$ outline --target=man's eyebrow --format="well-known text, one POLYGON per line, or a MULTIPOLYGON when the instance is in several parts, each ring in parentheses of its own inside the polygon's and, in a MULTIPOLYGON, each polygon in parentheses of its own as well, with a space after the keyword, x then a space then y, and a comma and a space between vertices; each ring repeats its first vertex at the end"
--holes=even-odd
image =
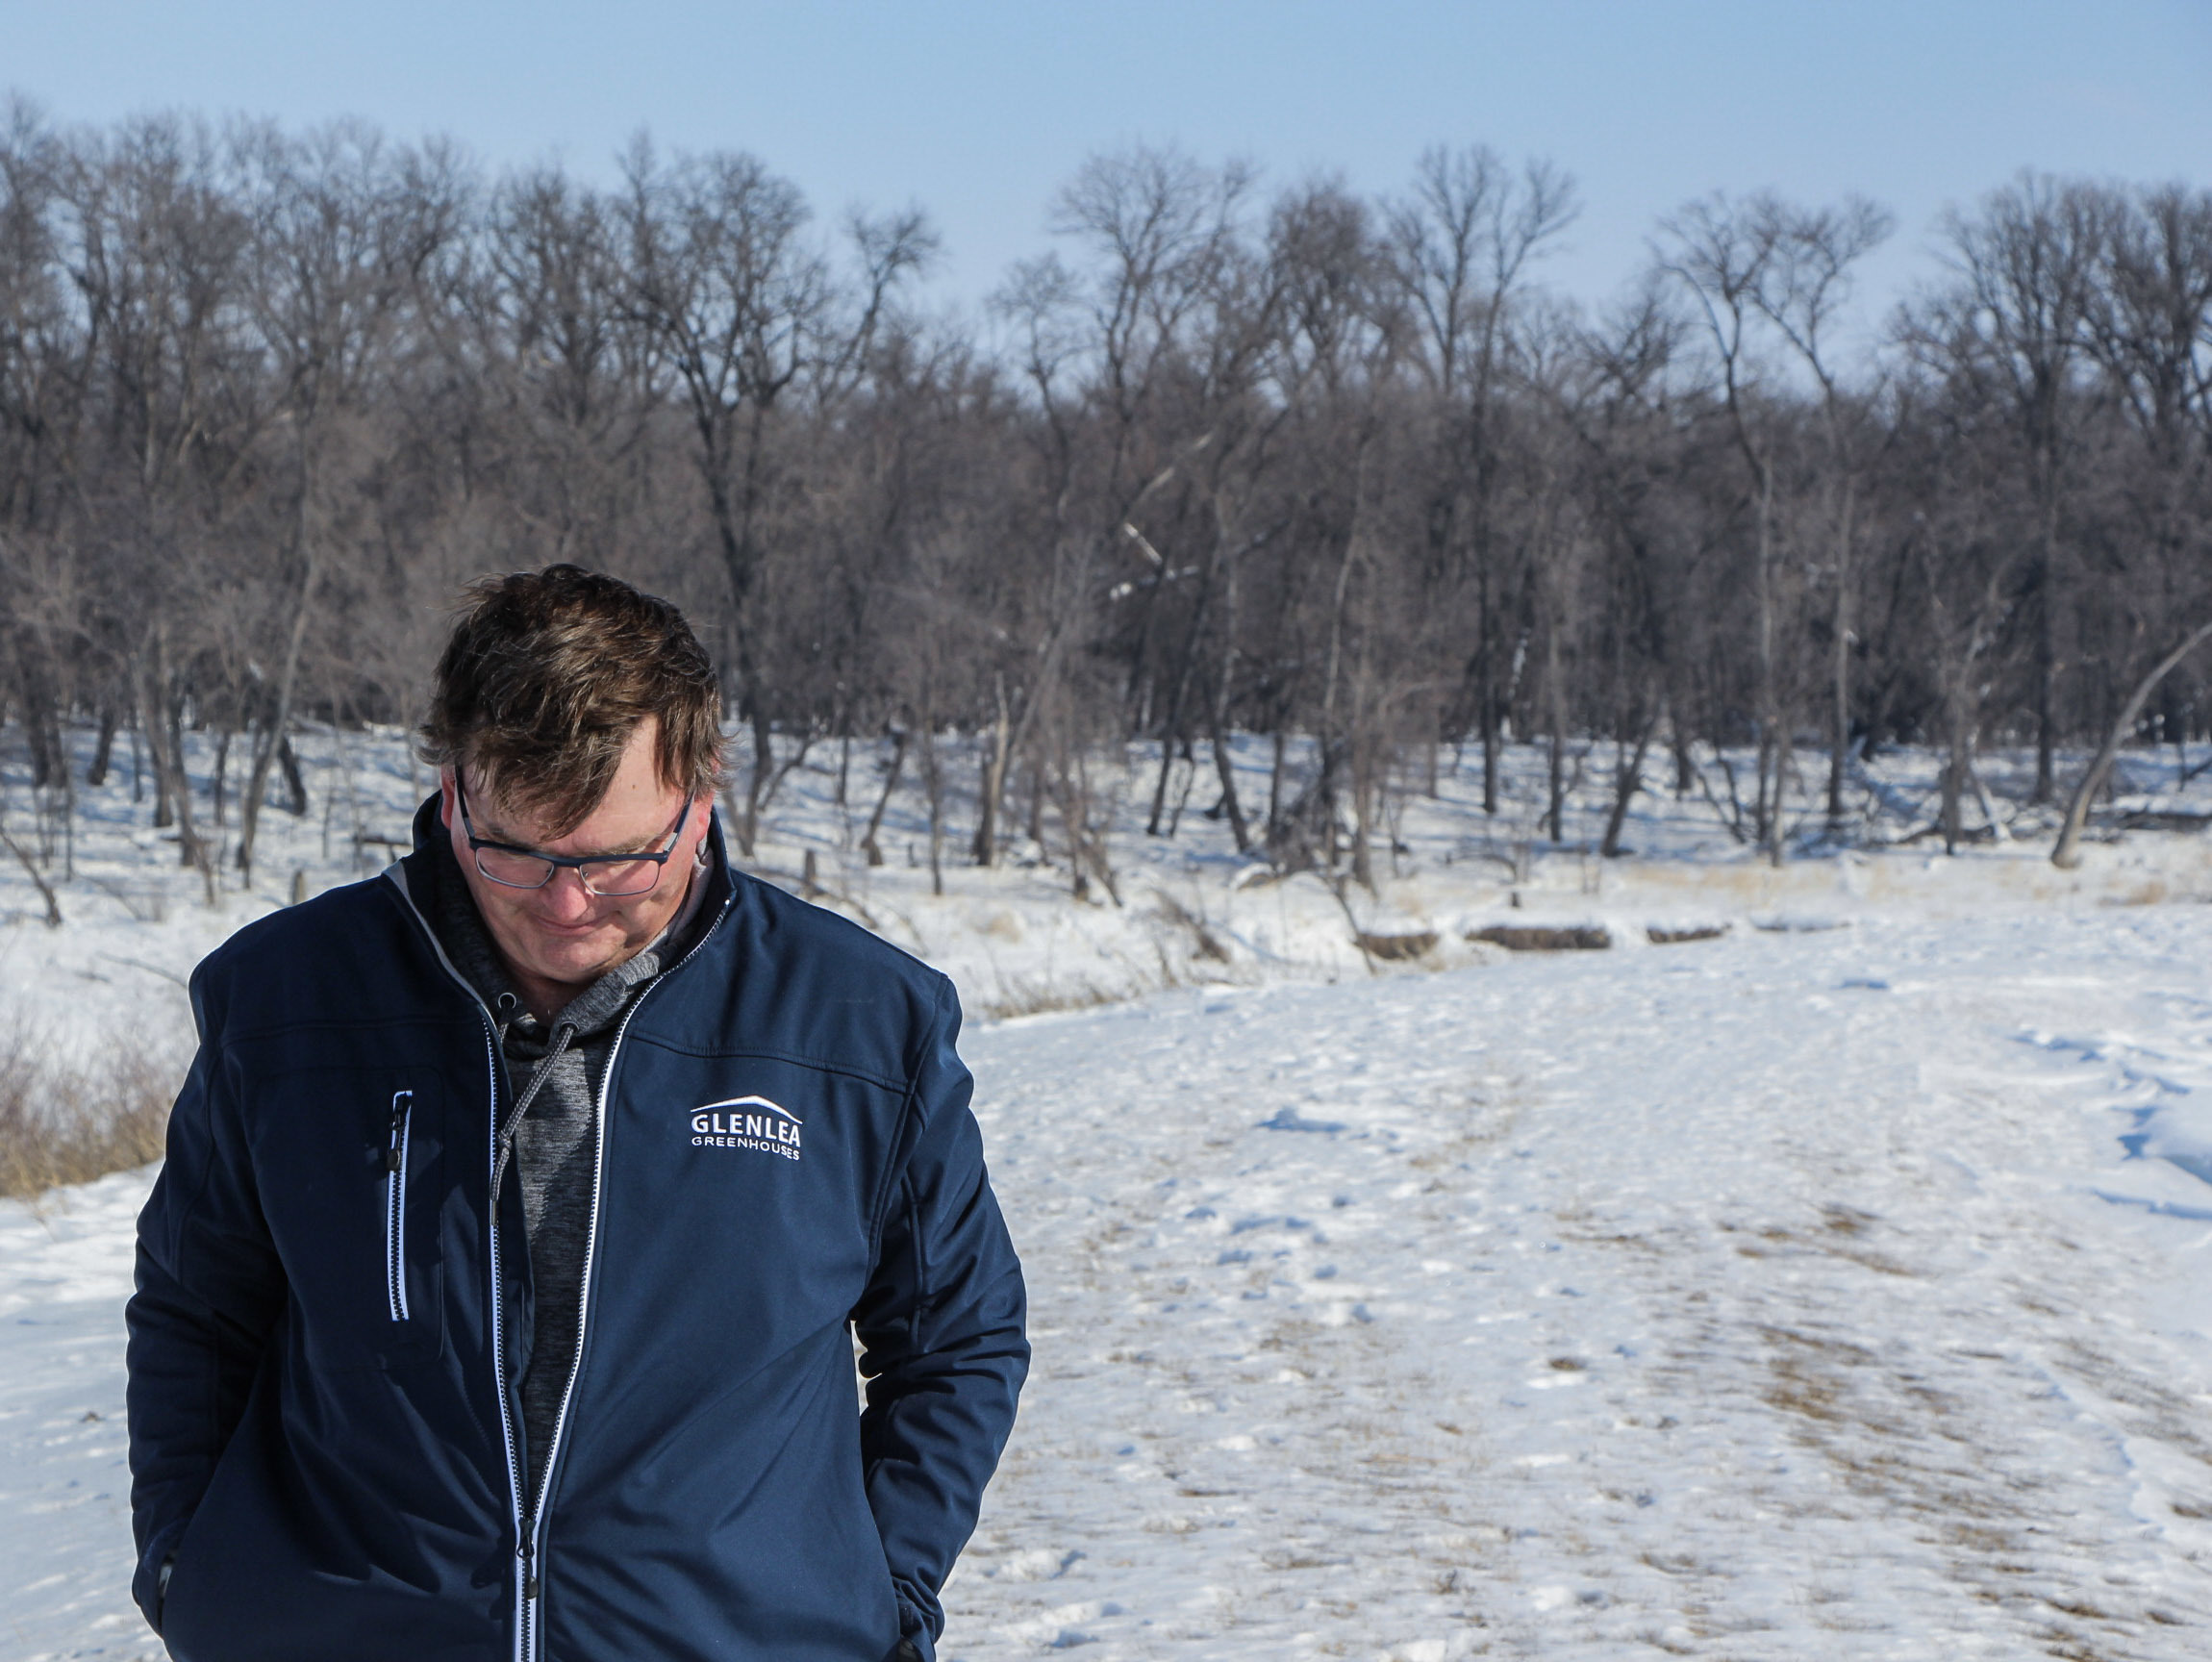
POLYGON ((508 846, 536 852, 536 845, 518 838, 489 816, 472 816, 476 820, 475 831, 479 840, 499 843, 508 846))

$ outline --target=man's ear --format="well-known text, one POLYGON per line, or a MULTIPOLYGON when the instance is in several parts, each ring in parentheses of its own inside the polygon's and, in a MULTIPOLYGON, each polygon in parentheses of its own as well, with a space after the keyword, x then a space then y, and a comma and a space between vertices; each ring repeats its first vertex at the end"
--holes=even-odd
POLYGON ((441 768, 439 771, 440 800, 440 818, 441 825, 450 830, 453 824, 455 796, 454 792, 453 773, 451 768, 441 768))
POLYGON ((703 792, 693 797, 691 815, 687 823, 686 841, 691 844, 692 862, 703 867, 707 862, 707 841, 711 828, 711 820, 715 806, 715 793, 703 792))

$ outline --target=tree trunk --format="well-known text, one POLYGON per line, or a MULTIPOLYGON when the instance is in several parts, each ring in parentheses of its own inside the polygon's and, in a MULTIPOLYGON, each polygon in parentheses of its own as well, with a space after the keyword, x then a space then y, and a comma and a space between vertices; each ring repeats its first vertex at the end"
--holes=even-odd
POLYGON ((1350 590, 1350 578, 1359 544, 1356 502, 1353 526, 1347 533, 1333 592, 1320 724, 1320 770, 1316 795, 1323 818, 1326 863, 1333 871, 1338 856, 1337 801, 1340 776, 1345 759, 1336 716, 1343 652, 1343 638, 1350 590))
POLYGON ((1147 835, 1159 836, 1174 748, 1182 739, 1184 712, 1198 661, 1198 648, 1223 550, 1223 539, 1217 535, 1202 577, 1177 664, 1163 737, 1161 766, 1146 828, 1147 835))
POLYGON ((1826 811, 1831 829, 1840 825, 1844 818, 1843 797, 1849 733, 1849 651, 1852 622, 1850 603, 1852 520, 1855 502, 1855 481, 1846 479, 1837 555, 1837 590, 1833 622, 1829 774, 1826 811))
POLYGON ((1482 804, 1484 815, 1494 817, 1498 813, 1500 760, 1499 731, 1500 716, 1496 688, 1493 610, 1487 561, 1478 578, 1477 714, 1483 755, 1483 784, 1482 804))
POLYGON ((2057 673, 2057 609, 2055 603, 2057 526, 2058 510, 2055 456, 2046 456, 2042 491, 2044 498, 2039 567, 2034 584, 2037 609, 2036 664, 2037 771, 2031 801, 2039 804, 2050 801, 2055 794, 2054 763, 2055 738, 2055 688, 2057 673))
POLYGON ((1282 793, 1287 762, 1287 742, 1283 726, 1279 718, 1270 739, 1272 750, 1267 822, 1270 843, 1281 834, 1282 793))
POLYGON ((55 890, 38 868, 29 851, 23 847, 0 825, 0 844, 15 859, 39 894, 46 908, 44 921, 49 928, 60 928, 64 921, 55 890))
POLYGON ((1971 730, 1962 708, 1963 698, 1954 696, 1949 714, 1947 760, 1941 782, 1940 826, 1947 855, 1954 855, 1962 835, 1962 802, 1973 744, 1971 730))
POLYGON ((988 868, 995 865, 998 816, 1008 767, 1012 722, 1003 675, 994 676, 997 711, 981 769, 978 825, 971 850, 975 865, 988 868))
POLYGON ((113 703, 104 701, 101 706, 94 752, 86 772, 87 787, 96 789, 104 785, 111 764, 113 740, 119 721, 113 703))
POLYGON ((1372 863, 1371 833, 1376 794, 1374 746, 1366 737, 1355 737, 1353 742, 1350 773, 1355 830, 1351 852, 1351 872, 1353 879, 1371 894, 1376 893, 1372 863))
POLYGON ((1754 808, 1754 828, 1773 866, 1782 865, 1782 775, 1780 749, 1782 718, 1777 662, 1777 610, 1773 577, 1773 488, 1772 467, 1760 464, 1756 541, 1757 670, 1758 676, 1759 736, 1757 793, 1754 808))
POLYGON ((276 760, 287 790, 286 810, 295 818, 303 818, 309 810, 309 798, 298 758, 288 734, 279 738, 276 760))
POLYGON ((943 836, 943 802, 942 774, 938 760, 933 718, 924 718, 921 739, 921 761, 928 812, 929 865, 933 895, 942 896, 943 893, 942 859, 943 836))
POLYGON ((883 818, 902 772, 909 737, 905 730, 897 730, 892 733, 893 749, 881 793, 869 818, 861 844, 867 865, 872 868, 881 867, 884 863, 877 837, 883 818))
POLYGON ((1772 824, 1769 848, 1770 864, 1777 869, 1784 865, 1786 825, 1784 794, 1794 765, 1794 733, 1785 724, 1776 733, 1773 789, 1772 824))
POLYGON ((1222 641, 1219 678, 1209 707, 1209 738, 1222 792, 1219 808, 1227 816, 1239 854, 1249 854, 1253 842, 1235 787, 1233 764, 1226 737, 1237 652, 1236 643, 1238 613, 1238 567, 1233 560, 1228 563, 1223 585, 1223 621, 1219 633, 1222 641))
POLYGON ((1158 770, 1145 830, 1147 836, 1157 837, 1161 835, 1174 754, 1174 731, 1172 724, 1162 734, 1158 770))
POLYGON ((1549 744, 1547 785, 1549 839, 1555 845, 1563 843, 1565 784, 1564 760, 1565 737, 1565 705, 1556 627, 1546 627, 1546 708, 1549 744))
POLYGON ((183 748, 181 698, 171 695, 167 681, 165 627, 156 624, 152 639, 151 663, 141 694, 142 721, 157 776, 158 796, 165 799, 179 833, 180 864, 199 869, 208 906, 217 904, 214 862, 194 823, 183 748))
POLYGON ((2050 860, 2061 869, 2072 869, 2079 864, 2078 844, 2092 800, 2100 788, 2118 751, 2150 695, 2162 680, 2203 642, 2212 638, 2212 621, 2197 627, 2152 667, 2134 689, 2074 791, 2050 860))
POLYGON ((746 699, 750 709, 754 762, 739 830, 742 849, 749 857, 758 839, 760 821, 774 775, 773 736, 772 723, 767 714, 764 698, 756 694, 746 699))
POLYGON ((1250 833, 1237 794, 1230 750, 1224 735, 1220 710, 1217 704, 1212 714, 1209 738, 1221 793, 1220 806, 1228 820, 1239 854, 1248 854, 1251 846, 1250 833))
MULTIPOLYGON (((312 551, 307 552, 300 592, 294 610, 277 687, 254 749, 250 774, 240 808, 240 834, 236 862, 246 882, 250 884, 260 812, 269 770, 280 745, 289 746, 288 734, 300 657, 319 578, 318 561, 312 551)), ((305 812, 303 789, 295 793, 300 806, 295 812, 305 812)))
POLYGON ((1619 858, 1621 852, 1621 840, 1631 800, 1642 790, 1642 770, 1649 744, 1656 730, 1656 717, 1644 722, 1637 736, 1632 756, 1622 756, 1617 768, 1614 797, 1599 848, 1600 858, 1619 858))
POLYGON ((151 824, 157 830, 166 830, 173 824, 175 817, 170 791, 170 774, 160 709, 149 701, 142 708, 141 720, 145 730, 146 743, 155 782, 155 802, 151 824))
POLYGON ((35 788, 43 788, 54 782, 58 769, 66 769, 49 679, 45 671, 46 656, 43 643, 29 626, 16 630, 17 692, 22 710, 25 735, 32 764, 32 782, 35 788))

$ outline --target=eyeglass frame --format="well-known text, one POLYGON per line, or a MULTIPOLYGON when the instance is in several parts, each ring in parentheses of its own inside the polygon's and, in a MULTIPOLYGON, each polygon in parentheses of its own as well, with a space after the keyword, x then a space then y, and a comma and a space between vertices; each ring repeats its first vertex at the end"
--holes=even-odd
POLYGON ((452 769, 456 802, 462 817, 465 835, 479 875, 489 882, 526 893, 548 887, 563 868, 575 870, 586 893, 599 898, 634 898, 656 890, 680 841, 694 802, 688 793, 666 846, 657 852, 649 850, 583 856, 565 856, 478 837, 465 803, 465 791, 459 766, 452 769), (586 869, 589 866, 647 861, 659 868, 652 882, 641 889, 609 895, 592 887, 586 869), (484 869, 480 855, 485 848, 547 863, 546 875, 535 884, 520 884, 496 876, 484 869))

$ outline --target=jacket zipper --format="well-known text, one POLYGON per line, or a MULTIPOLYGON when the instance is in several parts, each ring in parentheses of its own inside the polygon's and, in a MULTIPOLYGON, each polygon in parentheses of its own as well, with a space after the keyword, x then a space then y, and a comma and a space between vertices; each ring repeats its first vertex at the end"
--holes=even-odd
POLYGON ((542 1547, 543 1507, 567 1421, 569 1404, 580 1372, 592 1283, 607 1135, 607 1109, 614 1071, 624 1033, 650 990, 649 986, 630 1006, 616 1029, 602 1072, 594 1118, 594 1163, 586 1247, 580 1280, 577 1336, 548 1448, 531 1501, 520 1548, 526 1571, 525 1618, 529 1629, 523 1651, 526 1660, 540 1653, 542 1612, 537 1598, 536 1559, 542 1547))
MULTIPOLYGON (((520 1564, 521 1607, 518 1617, 517 1656, 525 1661, 538 1653, 537 1602, 540 1587, 536 1565, 540 1518, 543 1497, 542 1476, 526 1508, 516 1505, 516 1554, 520 1564)), ((492 1168, 492 1187, 495 1197, 503 1184, 504 1172, 511 1161, 515 1134, 549 1063, 565 1049, 575 1029, 558 1024, 550 1051, 504 1115, 506 1123, 497 1130, 492 1168)), ((594 1174, 592 1196, 592 1229, 595 1233, 600 1149, 604 1127, 595 1127, 594 1174)), ((590 1238, 588 1234, 584 1287, 589 1290, 590 1238)), ((574 1379, 573 1363, 564 1397, 574 1379)), ((550 1471, 550 1450, 543 1470, 550 1471)), ((514 1479, 519 1497, 519 1475, 514 1479)), ((503 1390, 501 1401, 505 1413, 506 1397, 503 1390)))
POLYGON ((543 1504, 553 1481, 567 1423, 569 1409, 587 1342, 609 1122, 608 1113, 616 1066, 626 1031, 646 1001, 675 970, 679 970, 702 949, 715 925, 711 923, 682 959, 659 973, 632 1001, 616 1028, 602 1070, 595 1113, 595 1151, 589 1226, 580 1286, 577 1338, 537 1492, 532 1498, 527 1534, 519 1550, 525 1565, 529 1593, 524 1605, 530 1631, 523 1652, 525 1662, 539 1654, 541 1608, 536 1601, 538 1576, 535 1568, 542 1552, 543 1504))
MULTIPOLYGON (((514 1417, 509 1398, 504 1353, 503 1269, 498 1221, 499 1196, 494 1190, 489 1206, 490 1346, 508 1480, 512 1527, 515 1530, 521 1568, 517 1579, 517 1600, 513 1651, 515 1662, 525 1662, 529 1609, 537 1591, 524 1534, 520 1473, 514 1417)), ((500 1146, 499 1065, 495 1027, 489 1012, 457 971, 452 971, 475 1002, 484 1020, 489 1087, 489 1165, 497 1171, 500 1146)))
MULTIPOLYGON (((514 1648, 515 1662, 533 1662, 539 1652, 542 1502, 552 1480, 586 1343, 607 1132, 607 1112, 616 1058, 628 1027, 644 1001, 671 974, 702 950, 736 899, 734 880, 715 918, 699 934, 691 950, 658 976, 633 1001, 616 1029, 602 1074, 595 1120, 595 1154, 590 1224, 581 1282, 577 1339, 538 1492, 524 1512, 515 1430, 506 1381, 498 1192, 494 1187, 490 1205, 491 1349, 508 1472, 511 1511, 517 1540, 517 1618, 514 1648)), ((476 1006, 484 1021, 490 1090, 490 1156, 493 1175, 503 1174, 496 1024, 480 995, 454 965, 410 894, 398 862, 386 869, 444 969, 476 1006)))
POLYGON ((385 1276, 389 1315, 393 1323, 410 1320, 406 1290, 406 1262, 404 1246, 405 1195, 413 1091, 402 1090, 392 1095, 390 1137, 385 1158, 387 1180, 385 1229, 385 1276))

